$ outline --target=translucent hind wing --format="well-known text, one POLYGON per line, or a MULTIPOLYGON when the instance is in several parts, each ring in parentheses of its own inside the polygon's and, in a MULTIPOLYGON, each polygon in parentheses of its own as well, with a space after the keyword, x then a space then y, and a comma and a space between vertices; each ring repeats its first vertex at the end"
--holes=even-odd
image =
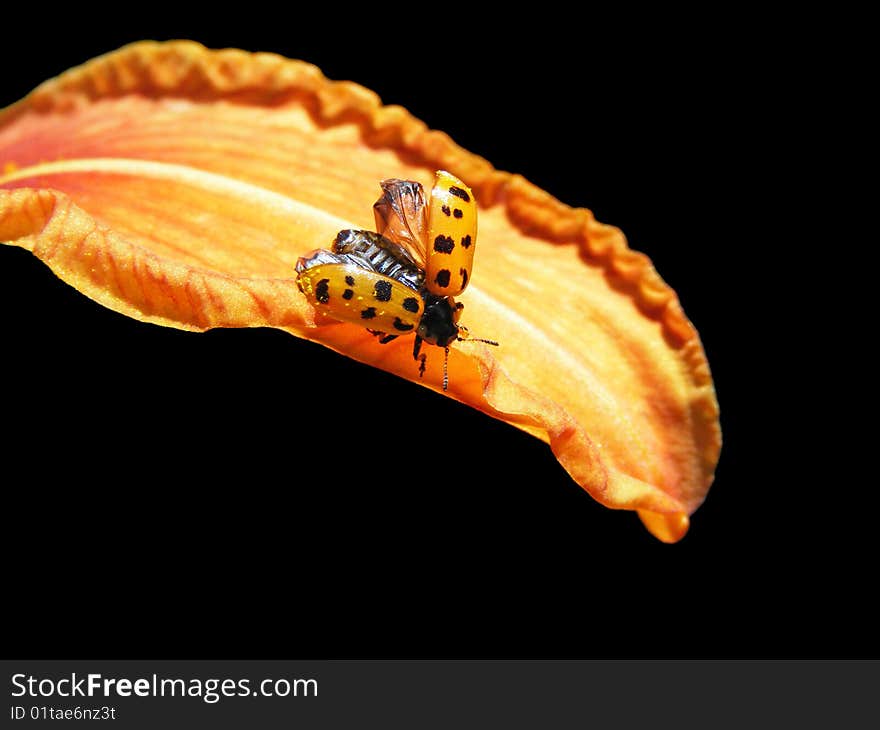
POLYGON ((377 232, 381 235, 405 249, 419 268, 425 269, 428 228, 428 209, 423 187, 419 182, 397 179, 388 179, 381 182, 383 194, 373 206, 377 232))

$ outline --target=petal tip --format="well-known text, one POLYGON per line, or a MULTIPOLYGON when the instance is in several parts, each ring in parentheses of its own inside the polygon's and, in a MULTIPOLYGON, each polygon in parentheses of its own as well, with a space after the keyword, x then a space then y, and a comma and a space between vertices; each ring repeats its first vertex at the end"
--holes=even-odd
POLYGON ((651 534, 662 542, 670 544, 680 541, 688 531, 690 522, 687 514, 681 513, 666 514, 639 510, 638 514, 642 522, 651 534))

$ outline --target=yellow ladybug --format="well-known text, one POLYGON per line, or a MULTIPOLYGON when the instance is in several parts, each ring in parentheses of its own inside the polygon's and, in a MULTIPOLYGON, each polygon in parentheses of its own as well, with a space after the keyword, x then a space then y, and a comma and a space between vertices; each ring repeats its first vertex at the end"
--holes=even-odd
POLYGON ((443 390, 447 390, 449 345, 455 341, 477 341, 497 346, 495 341, 469 337, 467 329, 458 323, 463 305, 452 298, 464 291, 470 278, 477 236, 477 206, 471 190, 454 175, 442 170, 436 172, 429 206, 419 182, 394 179, 381 181, 383 194, 373 206, 378 231, 344 230, 339 232, 330 251, 322 249, 299 259, 296 266, 298 287, 316 308, 337 320, 365 326, 385 344, 402 335, 415 334, 413 357, 420 362, 419 375, 424 375, 426 356, 420 349, 423 342, 445 348, 443 390))

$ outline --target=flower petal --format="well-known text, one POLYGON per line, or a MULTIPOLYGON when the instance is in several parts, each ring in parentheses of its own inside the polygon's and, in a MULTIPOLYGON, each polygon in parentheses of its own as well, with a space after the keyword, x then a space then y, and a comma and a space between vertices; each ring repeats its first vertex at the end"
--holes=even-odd
MULTIPOLYGON (((140 320, 197 331, 217 327, 274 326, 323 344, 356 359, 420 382, 406 337, 382 347, 366 330, 318 316, 293 284, 296 258, 329 244, 340 228, 374 228, 372 206, 383 178, 411 179, 429 188, 435 168, 449 169, 474 189, 480 205, 479 238, 473 281, 462 298, 467 307, 462 320, 475 336, 500 340, 498 349, 468 342, 450 352, 448 394, 545 440, 574 479, 606 506, 637 511, 650 532, 668 543, 680 539, 709 488, 720 449, 718 410, 709 369, 697 333, 647 257, 628 248, 620 230, 596 222, 588 210, 569 208, 520 177, 498 171, 396 106, 383 107, 373 93, 352 83, 327 81, 316 67, 269 54, 209 50, 191 42, 141 43, 111 53, 46 83, 0 116, 0 240, 31 249, 65 281, 104 305, 140 320)), ((430 357, 423 384, 440 390, 442 357, 430 357)))

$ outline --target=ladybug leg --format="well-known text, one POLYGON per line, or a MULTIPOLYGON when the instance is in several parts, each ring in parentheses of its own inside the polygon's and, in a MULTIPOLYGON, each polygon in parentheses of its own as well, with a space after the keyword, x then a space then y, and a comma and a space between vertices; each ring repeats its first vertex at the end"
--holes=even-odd
POLYGON ((398 337, 398 335, 389 335, 383 332, 375 330, 368 329, 367 331, 373 335, 379 338, 379 344, 387 344, 389 343, 398 337))
POLYGON ((448 364, 449 348, 447 345, 444 349, 445 353, 444 357, 443 374, 443 391, 446 391, 448 386, 448 364))
POLYGON ((420 362, 419 371, 420 378, 423 377, 426 367, 426 354, 424 353, 420 354, 422 339, 418 334, 415 337, 413 352, 413 356, 414 360, 418 360, 420 362))

